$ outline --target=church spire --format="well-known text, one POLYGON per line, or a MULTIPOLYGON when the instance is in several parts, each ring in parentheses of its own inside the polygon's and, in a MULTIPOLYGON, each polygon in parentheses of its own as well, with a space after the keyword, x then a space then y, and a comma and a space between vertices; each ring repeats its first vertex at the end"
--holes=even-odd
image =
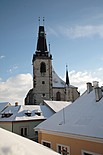
POLYGON ((68 85, 69 87, 70 82, 69 81, 68 70, 68 66, 66 64, 66 85, 68 85))
POLYGON ((42 52, 40 53, 44 53, 48 50, 47 49, 46 36, 44 28, 44 26, 39 26, 38 40, 37 43, 37 51, 42 52))
POLYGON ((39 57, 40 59, 40 57, 44 58, 48 58, 52 59, 52 56, 49 52, 47 48, 46 37, 44 26, 44 16, 43 19, 43 24, 41 27, 40 22, 40 18, 39 16, 38 23, 39 21, 39 26, 38 37, 36 51, 34 55, 33 53, 33 57, 32 62, 33 63, 35 59, 39 57))

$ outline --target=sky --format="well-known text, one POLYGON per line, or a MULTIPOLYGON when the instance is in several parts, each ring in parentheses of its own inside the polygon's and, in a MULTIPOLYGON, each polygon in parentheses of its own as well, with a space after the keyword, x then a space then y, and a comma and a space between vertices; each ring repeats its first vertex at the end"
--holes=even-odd
POLYGON ((54 69, 61 78, 65 80, 65 75, 66 65, 68 65, 69 75, 71 85, 77 86, 80 93, 86 90, 86 83, 88 82, 99 81, 99 86, 103 85, 103 0, 53 0, 18 0, 0 0, 0 102, 4 102, 7 101, 11 103, 19 102, 19 104, 24 104, 24 99, 27 93, 32 87, 33 84, 32 79, 33 72, 32 61, 32 57, 36 50, 38 29, 39 26, 38 17, 40 17, 40 25, 44 24, 46 33, 47 44, 51 43, 50 44, 50 52, 54 60, 52 61, 54 69), (43 24, 43 16, 45 20, 43 24))

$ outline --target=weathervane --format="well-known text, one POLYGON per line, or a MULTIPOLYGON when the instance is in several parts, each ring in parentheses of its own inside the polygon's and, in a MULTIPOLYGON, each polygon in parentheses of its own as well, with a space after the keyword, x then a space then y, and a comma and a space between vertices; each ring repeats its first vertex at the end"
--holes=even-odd
MULTIPOLYGON (((38 22, 40 27, 40 17, 38 17, 38 22)), ((45 20, 44 16, 43 19, 43 25, 44 27, 45 20)))

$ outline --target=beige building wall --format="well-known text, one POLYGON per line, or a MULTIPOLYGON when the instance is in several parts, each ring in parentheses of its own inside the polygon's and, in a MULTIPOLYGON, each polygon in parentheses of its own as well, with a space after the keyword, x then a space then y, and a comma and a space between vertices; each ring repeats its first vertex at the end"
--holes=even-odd
POLYGON ((13 122, 13 132, 19 135, 21 135, 21 128, 27 128, 27 134, 28 135, 24 136, 30 139, 35 139, 34 131, 34 127, 35 127, 40 123, 43 121, 15 121, 17 122, 13 122))
POLYGON ((78 92, 76 87, 66 87, 66 101, 72 101, 72 102, 76 100, 80 95, 78 92))
POLYGON ((36 120, 32 121, 34 120, 31 120, 27 121, 22 121, 8 122, 0 122, 0 127, 12 132, 15 133, 19 135, 21 135, 21 129, 22 127, 24 131, 26 127, 27 135, 26 135, 23 137, 27 137, 27 138, 35 140, 35 136, 37 138, 36 136, 38 135, 34 134, 34 127, 35 127, 44 120, 36 120))
POLYGON ((63 88, 53 88, 53 100, 55 100, 56 102, 57 97, 56 99, 56 95, 59 91, 61 95, 60 94, 61 98, 61 101, 65 101, 65 89, 63 88))
POLYGON ((69 150, 70 151, 68 155, 85 155, 84 152, 87 153, 89 154, 87 155, 103 155, 103 139, 101 140, 95 139, 97 138, 93 139, 89 139, 89 136, 88 138, 86 137, 80 137, 82 138, 78 137, 76 139, 76 136, 72 137, 73 136, 69 137, 70 136, 65 137, 62 135, 58 135, 58 132, 57 134, 55 133, 54 135, 52 134, 43 133, 39 132, 39 140, 38 138, 39 143, 43 143, 43 141, 50 142, 51 146, 51 148, 57 152, 58 152, 57 147, 59 143, 59 145, 68 146, 69 150))
POLYGON ((12 132, 12 122, 0 122, 0 127, 7 130, 12 132))
POLYGON ((56 95, 58 92, 62 95, 60 95, 61 97, 61 101, 72 101, 72 102, 76 100, 80 95, 78 92, 76 87, 67 87, 63 88, 53 88, 53 100, 56 100, 56 95))

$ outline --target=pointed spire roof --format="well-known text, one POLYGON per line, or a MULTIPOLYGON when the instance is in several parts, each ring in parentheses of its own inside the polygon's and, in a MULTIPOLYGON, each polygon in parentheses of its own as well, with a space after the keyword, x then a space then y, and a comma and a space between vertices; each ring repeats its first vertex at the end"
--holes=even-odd
MULTIPOLYGON (((46 36, 44 26, 45 25, 41 26, 39 25, 39 30, 38 35, 37 46, 35 54, 33 54, 32 64, 35 60, 35 59, 39 57, 39 58, 43 57, 41 58, 47 58, 52 59, 52 56, 49 52, 51 51, 48 51, 47 46, 46 40, 46 36)), ((39 19, 39 23, 40 25, 40 17, 39 19)), ((43 21, 44 23, 44 19, 43 17, 43 21)))
POLYGON ((38 40, 37 43, 37 51, 41 51, 39 52, 44 53, 48 50, 47 49, 46 36, 44 28, 44 26, 39 26, 38 40))
POLYGON ((66 85, 70 86, 68 85, 70 85, 68 72, 68 66, 66 64, 66 85))

